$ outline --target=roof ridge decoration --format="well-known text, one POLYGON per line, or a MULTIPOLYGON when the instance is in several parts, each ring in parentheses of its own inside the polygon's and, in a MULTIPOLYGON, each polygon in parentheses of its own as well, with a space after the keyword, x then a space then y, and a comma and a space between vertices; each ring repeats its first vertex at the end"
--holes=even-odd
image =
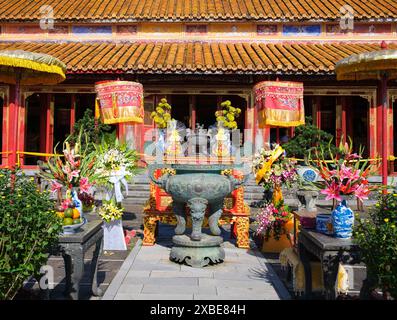
POLYGON ((244 2, 233 0, 192 0, 188 1, 182 0, 109 0, 105 1, 91 0, 0 0, 0 22, 39 21, 44 18, 42 7, 49 5, 51 17, 57 22, 79 21, 92 23, 101 22, 177 21, 258 21, 263 22, 270 21, 335 21, 341 18, 341 8, 345 5, 349 5, 353 10, 355 20, 374 21, 397 21, 397 0, 373 0, 369 1, 353 0, 302 0, 298 1, 294 0, 244 0, 244 2))

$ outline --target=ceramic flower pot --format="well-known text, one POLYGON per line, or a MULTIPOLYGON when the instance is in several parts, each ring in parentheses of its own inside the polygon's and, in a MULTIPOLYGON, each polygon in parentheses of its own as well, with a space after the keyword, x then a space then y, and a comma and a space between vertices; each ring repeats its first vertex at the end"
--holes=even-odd
MULTIPOLYGON (((269 239, 263 241, 262 250, 262 252, 267 253, 279 253, 285 249, 293 246, 293 240, 288 238, 286 234, 282 234, 278 240, 273 237, 274 236, 269 237, 269 239)), ((284 227, 287 233, 292 234, 293 232, 294 225, 292 219, 286 223, 284 227)))
POLYGON ((354 222, 354 214, 352 210, 347 206, 346 200, 342 200, 338 206, 333 210, 331 215, 332 217, 332 224, 334 233, 334 237, 341 238, 345 238, 347 239, 352 237, 352 234, 354 222))
POLYGON ((327 235, 333 235, 332 217, 331 214, 318 214, 316 217, 316 231, 327 235))
POLYGON ((283 197, 281 185, 277 184, 275 184, 273 190, 272 203, 275 204, 283 200, 283 197))
POLYGON ((79 190, 78 188, 72 188, 71 192, 71 196, 74 204, 76 208, 79 212, 80 213, 80 217, 83 217, 83 207, 82 202, 79 198, 78 196, 79 190))
POLYGON ((104 236, 104 245, 103 249, 106 250, 127 250, 124 235, 122 224, 122 220, 120 219, 121 220, 116 220, 109 222, 104 222, 103 224, 104 236))

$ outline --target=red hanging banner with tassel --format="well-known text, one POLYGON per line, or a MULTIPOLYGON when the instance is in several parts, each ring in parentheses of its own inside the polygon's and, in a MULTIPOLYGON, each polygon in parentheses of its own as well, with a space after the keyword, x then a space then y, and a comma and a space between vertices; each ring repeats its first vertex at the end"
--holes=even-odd
POLYGON ((131 123, 143 123, 144 119, 143 87, 141 83, 126 81, 103 81, 95 83, 95 88, 97 95, 97 101, 99 102, 96 106, 95 116, 99 118, 99 114, 100 114, 104 124, 110 124, 130 122, 131 123))
POLYGON ((258 112, 258 118, 259 128, 264 128, 269 126, 288 127, 292 127, 301 125, 305 123, 304 113, 303 92, 303 83, 295 82, 273 81, 263 81, 254 86, 254 90, 255 106, 258 112))

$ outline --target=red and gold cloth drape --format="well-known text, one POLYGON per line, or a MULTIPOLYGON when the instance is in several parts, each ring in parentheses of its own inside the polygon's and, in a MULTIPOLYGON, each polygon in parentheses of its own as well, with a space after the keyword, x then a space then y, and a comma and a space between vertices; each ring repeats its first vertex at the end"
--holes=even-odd
POLYGON ((273 81, 263 81, 254 86, 255 105, 258 112, 258 118, 259 128, 263 128, 267 126, 290 127, 301 125, 305 123, 304 116, 303 89, 303 83, 295 82, 273 81))
MULTIPOLYGON (((97 95, 97 102, 99 100, 100 114, 104 123, 109 124, 129 122, 138 123, 143 123, 144 119, 143 87, 141 83, 126 81, 102 81, 95 84, 95 88, 97 95)), ((96 110, 96 116, 100 115, 96 110)))

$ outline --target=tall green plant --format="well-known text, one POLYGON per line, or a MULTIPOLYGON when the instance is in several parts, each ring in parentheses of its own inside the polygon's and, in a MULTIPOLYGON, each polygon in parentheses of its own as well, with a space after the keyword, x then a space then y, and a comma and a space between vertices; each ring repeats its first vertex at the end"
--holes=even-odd
POLYGON ((306 117, 305 124, 295 128, 295 134, 293 138, 288 142, 282 145, 286 152, 289 157, 293 156, 297 158, 307 158, 308 154, 314 150, 320 148, 327 150, 328 153, 325 156, 329 159, 337 150, 337 148, 331 143, 333 139, 333 135, 326 132, 320 129, 312 123, 312 117, 306 117))
POLYGON ((397 193, 390 193, 385 195, 381 195, 379 201, 370 212, 368 217, 364 219, 358 219, 354 228, 354 237, 355 241, 359 246, 362 259, 367 268, 367 277, 366 290, 370 291, 380 287, 384 293, 389 292, 396 300, 397 296, 397 193))
POLYGON ((87 147, 87 153, 93 152, 94 148, 93 144, 97 144, 100 143, 103 136, 110 133, 114 131, 112 127, 108 125, 102 123, 100 119, 95 120, 92 109, 87 109, 84 114, 82 118, 77 121, 74 125, 73 133, 68 137, 68 140, 72 145, 78 141, 79 141, 79 134, 81 130, 86 134, 87 139, 83 141, 82 149, 83 148, 87 147))
POLYGON ((13 299, 25 280, 30 276, 34 276, 38 279, 40 268, 47 263, 49 248, 57 242, 58 236, 62 229, 62 223, 60 218, 56 214, 54 210, 54 203, 50 198, 48 192, 40 192, 32 178, 27 177, 22 172, 16 172, 14 183, 12 186, 12 172, 6 168, 0 171, 0 299, 13 299))

